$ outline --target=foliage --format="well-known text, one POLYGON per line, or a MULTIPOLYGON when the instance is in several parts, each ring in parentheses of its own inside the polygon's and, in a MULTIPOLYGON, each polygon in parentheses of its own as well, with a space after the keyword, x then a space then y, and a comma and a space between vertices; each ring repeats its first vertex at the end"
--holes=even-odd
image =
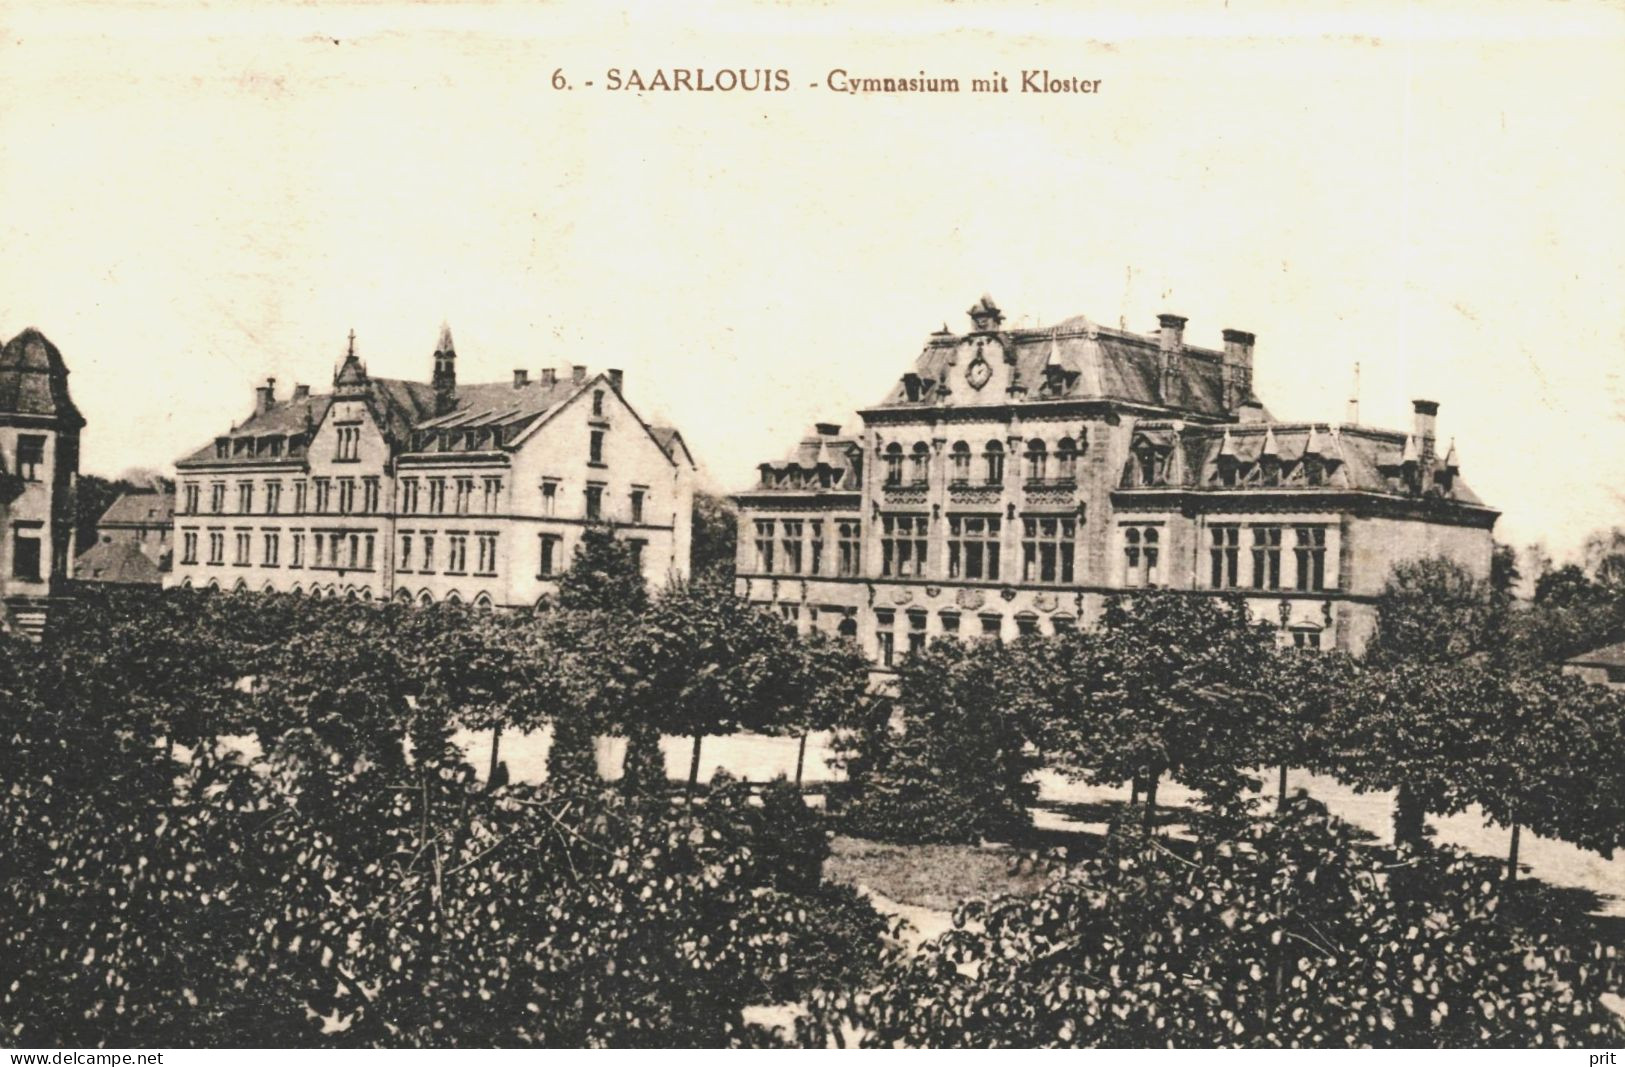
POLYGON ((74 513, 74 541, 73 550, 76 555, 84 552, 96 543, 100 518, 120 495, 145 487, 124 478, 109 479, 94 474, 80 473, 74 481, 73 501, 74 513))
POLYGON ((691 573, 696 581, 718 581, 731 585, 735 573, 738 518, 728 498, 697 490, 693 495, 691 547, 691 573))
POLYGON ((954 842, 1012 838, 1030 828, 1029 806, 1036 798, 1036 787, 1027 780, 1039 761, 1029 745, 1035 725, 1010 712, 1005 693, 1021 662, 1010 646, 989 642, 964 644, 940 639, 900 663, 895 704, 885 700, 856 704, 835 742, 848 779, 842 813, 847 831, 884 840, 919 842, 954 842))
POLYGON ((1329 769, 1328 754, 1336 709, 1342 705, 1360 673, 1357 661, 1341 651, 1280 648, 1269 664, 1268 687, 1275 704, 1262 726, 1263 756, 1281 769, 1281 800, 1284 804, 1285 770, 1290 767, 1322 771, 1329 769))
POLYGON ((1458 563, 1442 556, 1397 564, 1377 601, 1377 629, 1366 649, 1366 659, 1379 665, 1399 661, 1451 662, 1498 649, 1503 638, 1503 603, 1491 595, 1490 586, 1458 563))
POLYGON ((648 591, 632 545, 616 536, 613 528, 607 525, 593 525, 584 529, 570 566, 559 578, 555 604, 560 610, 637 614, 648 606, 648 591))
POLYGON ((1447 851, 1403 852, 1392 860, 1357 849, 1345 827, 1296 805, 1281 816, 1253 824, 1234 837, 1205 838, 1186 856, 1130 830, 1107 854, 1085 861, 1036 895, 965 904, 956 912, 953 929, 915 952, 893 951, 869 992, 815 994, 798 1033, 802 1044, 829 1045, 854 1031, 865 1046, 1341 1047, 1584 1046, 1617 1043, 1625 1032, 1597 999, 1618 973, 1613 948, 1571 945, 1537 918, 1528 927, 1508 917, 1491 864, 1447 851))

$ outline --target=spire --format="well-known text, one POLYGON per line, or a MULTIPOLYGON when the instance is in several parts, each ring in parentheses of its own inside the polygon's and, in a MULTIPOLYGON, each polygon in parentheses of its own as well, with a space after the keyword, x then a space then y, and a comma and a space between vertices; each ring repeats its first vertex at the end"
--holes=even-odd
POLYGON ((1353 366, 1353 373, 1350 397, 1348 401, 1348 408, 1347 421, 1353 425, 1359 425, 1360 362, 1355 362, 1353 366))
POLYGON ((1228 426, 1224 431, 1220 449, 1218 453, 1219 457, 1227 457, 1234 460, 1237 456, 1234 440, 1232 439, 1228 426))
POLYGON ((454 354, 454 344, 448 321, 443 321, 436 347, 437 354, 454 354))
POLYGON ((1272 427, 1267 427, 1261 450, 1260 456, 1274 459, 1279 457, 1279 445, 1273 433, 1272 427))
POLYGON ((456 407, 456 381, 454 344, 448 323, 443 322, 434 354, 434 366, 432 382, 435 393, 435 409, 437 417, 448 413, 456 407))
POLYGON ((335 396, 342 395, 354 396, 367 389, 367 373, 364 365, 359 359, 356 352, 356 334, 352 327, 347 336, 346 354, 334 376, 334 386, 335 396))
POLYGON ((1325 447, 1317 426, 1311 425, 1304 449, 1304 455, 1324 455, 1325 447))
POLYGON ((1402 465, 1414 465, 1418 463, 1420 458, 1420 451, 1415 435, 1407 435, 1401 459, 1402 465))
POLYGON ((1446 469, 1452 473, 1459 472, 1459 459, 1454 438, 1452 438, 1445 458, 1444 465, 1446 469))

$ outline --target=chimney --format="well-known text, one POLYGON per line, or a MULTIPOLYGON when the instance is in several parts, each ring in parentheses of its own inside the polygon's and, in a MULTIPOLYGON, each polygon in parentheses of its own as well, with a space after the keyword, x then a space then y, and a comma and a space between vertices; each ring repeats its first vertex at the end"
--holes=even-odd
POLYGON ((434 355, 434 369, 432 382, 435 394, 437 416, 449 413, 456 406, 456 384, 454 343, 447 323, 443 324, 434 355))
POLYGON ((572 383, 579 384, 585 381, 587 369, 585 365, 572 365, 571 370, 571 379, 572 383))
POLYGON ((815 431, 818 436, 823 437, 835 437, 839 435, 840 431, 840 424, 824 422, 815 424, 815 431))
POLYGON ((611 368, 606 372, 612 388, 617 394, 621 392, 623 385, 624 377, 622 369, 611 368))
POLYGON ((1419 445, 1422 459, 1425 465, 1429 465, 1435 453, 1436 418, 1439 406, 1435 401, 1419 399, 1413 401, 1414 416, 1413 423, 1413 434, 1419 445))
POLYGON ((1184 317, 1171 314, 1161 314, 1159 318, 1159 357, 1160 385, 1159 394, 1165 404, 1172 403, 1173 386, 1180 370, 1180 358, 1183 347, 1183 329, 1188 320, 1184 317))
POLYGON ((307 384, 296 384, 293 393, 293 400, 297 402, 308 400, 310 393, 310 386, 307 384))
POLYGON ((1256 339, 1254 333, 1228 328, 1222 331, 1224 350, 1222 369, 1222 378, 1225 396, 1224 403, 1227 410, 1233 411, 1252 394, 1253 349, 1256 339))
POLYGON ((542 385, 546 387, 551 387, 555 385, 557 381, 557 373, 555 368, 549 367, 547 368, 542 368, 540 372, 540 380, 542 385))
POLYGON ((528 370, 521 368, 517 368, 513 370, 513 384, 515 389, 529 385, 528 370))
POLYGON ((990 332, 998 329, 1003 319, 1003 314, 989 294, 985 294, 968 310, 975 332, 990 332))
POLYGON ((275 405, 275 378, 267 378, 265 384, 255 388, 256 400, 254 409, 256 414, 262 414, 270 410, 275 405))

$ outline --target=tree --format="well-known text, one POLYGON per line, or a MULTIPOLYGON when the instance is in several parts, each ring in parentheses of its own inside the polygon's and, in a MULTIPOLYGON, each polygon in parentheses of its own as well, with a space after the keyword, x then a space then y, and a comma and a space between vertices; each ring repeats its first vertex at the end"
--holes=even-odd
POLYGON ((962 904, 949 931, 914 951, 892 951, 866 993, 816 992, 797 1034, 802 1045, 826 1046, 854 1033, 865 1047, 1468 1047, 1597 1046, 1620 1042, 1625 1030, 1598 999, 1618 979, 1614 953, 1564 925, 1555 901, 1541 899, 1518 919, 1505 908, 1493 863, 1446 850, 1387 855, 1354 844, 1347 827, 1296 803, 1275 817, 1203 833, 1187 850, 1127 831, 1100 855, 1084 859, 1032 896, 962 904))
POLYGON ((693 498, 691 548, 691 573, 696 581, 719 580, 731 585, 735 573, 738 514, 727 498, 696 490, 693 498))
POLYGON ((802 785, 804 761, 809 732, 833 730, 866 696, 870 663, 852 639, 815 631, 790 643, 789 652, 792 657, 792 677, 785 698, 798 719, 799 741, 794 784, 798 789, 802 785))
POLYGON ((1009 840, 1031 829, 1030 807, 1038 790, 1028 779, 1039 763, 1031 745, 1037 726, 1014 709, 1007 695, 1018 676, 1020 660, 1014 648, 997 642, 964 643, 944 638, 906 657, 899 666, 895 700, 865 701, 852 706, 836 742, 847 780, 843 819, 849 829, 864 836, 910 842, 1009 840))
POLYGON ((1328 735, 1336 709, 1355 683, 1360 669, 1358 663, 1344 652, 1280 648, 1270 664, 1269 689, 1274 699, 1273 712, 1262 725, 1268 759, 1279 767, 1277 808, 1287 807, 1287 774, 1290 767, 1324 770, 1328 765, 1326 756, 1331 740, 1328 735))
POLYGON ((1504 605, 1491 596, 1491 587, 1458 563, 1442 556, 1396 564, 1377 600, 1377 628, 1365 651, 1366 660, 1380 664, 1402 660, 1445 663, 1496 650, 1500 646, 1504 627, 1504 605))
POLYGON ((1517 550, 1511 545, 1498 542, 1493 546, 1489 582, 1490 588, 1498 597, 1509 598, 1515 595, 1516 588, 1522 577, 1519 570, 1517 550))
POLYGON ((584 528, 569 569, 559 577, 555 605, 563 611, 596 611, 635 614, 645 611, 649 602, 648 591, 634 547, 617 536, 611 526, 599 524, 584 528))
POLYGON ((1072 636, 1066 661, 1072 674, 1065 701, 1055 706, 1046 748, 1067 772, 1098 784, 1142 783, 1145 793, 1145 824, 1153 825, 1158 783, 1167 775, 1203 792, 1215 804, 1237 800, 1247 784, 1244 771, 1265 757, 1264 724, 1273 704, 1267 685, 1275 634, 1266 624, 1251 622, 1242 599, 1194 597, 1171 590, 1109 598, 1097 632, 1072 636))

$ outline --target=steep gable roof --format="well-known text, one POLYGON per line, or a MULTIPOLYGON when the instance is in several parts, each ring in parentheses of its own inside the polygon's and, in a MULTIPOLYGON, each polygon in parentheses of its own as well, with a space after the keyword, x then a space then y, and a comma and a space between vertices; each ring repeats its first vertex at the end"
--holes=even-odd
POLYGON ((156 563, 134 542, 98 542, 75 559, 74 570, 76 578, 81 581, 123 584, 158 584, 162 579, 162 573, 156 563))

